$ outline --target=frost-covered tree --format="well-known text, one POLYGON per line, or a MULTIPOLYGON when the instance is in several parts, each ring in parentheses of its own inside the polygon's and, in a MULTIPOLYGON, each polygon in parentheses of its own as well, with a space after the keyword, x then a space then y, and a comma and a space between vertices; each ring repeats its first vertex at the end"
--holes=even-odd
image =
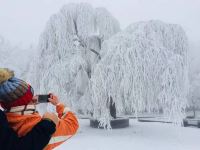
POLYGON ((9 45, 8 41, 6 41, 1 35, 0 38, 0 61, 1 59, 0 64, 1 66, 5 66, 7 58, 9 57, 9 52, 11 48, 10 43, 9 45))
POLYGON ((193 111, 193 114, 195 118, 196 116, 196 112, 200 110, 200 78, 200 67, 199 69, 200 60, 195 56, 199 56, 198 55, 199 46, 195 46, 197 45, 194 43, 191 45, 190 43, 190 54, 191 54, 189 58, 189 76, 190 85, 189 89, 188 98, 189 105, 187 110, 188 112, 193 111))
POLYGON ((46 93, 50 91, 58 93, 61 99, 69 105, 71 105, 74 109, 78 109, 80 102, 81 98, 87 90, 89 79, 94 66, 100 58, 100 52, 102 43, 108 39, 120 30, 119 24, 117 20, 104 8, 98 8, 94 9, 93 7, 86 3, 82 3, 80 4, 70 4, 65 6, 56 14, 52 16, 47 23, 46 27, 44 31, 41 36, 39 43, 39 51, 38 58, 36 58, 37 63, 34 71, 30 71, 35 73, 36 77, 29 76, 30 81, 34 86, 37 93, 46 93))
POLYGON ((150 21, 148 22, 141 22, 133 24, 128 27, 123 31, 113 36, 103 44, 101 54, 101 61, 97 64, 91 77, 89 89, 90 97, 83 107, 88 108, 88 111, 93 113, 93 117, 101 121, 104 125, 109 124, 110 117, 108 99, 112 98, 116 105, 118 114, 131 113, 138 114, 136 113, 144 111, 153 112, 162 109, 165 115, 176 122, 181 121, 187 102, 186 100, 188 79, 187 68, 187 60, 188 42, 185 33, 179 25, 168 24, 158 21, 150 21))
POLYGON ((194 117, 196 117, 196 111, 200 109, 200 72, 198 71, 194 71, 190 76, 190 85, 189 92, 188 96, 189 106, 188 105, 189 110, 192 110, 194 114, 194 117))
POLYGON ((0 37, 0 67, 5 68, 9 68, 15 71, 15 73, 18 77, 23 78, 24 78, 26 73, 27 73, 27 67, 29 63, 29 61, 31 57, 29 57, 29 53, 28 49, 23 49, 19 46, 13 46, 9 41, 5 39, 1 36, 0 37))

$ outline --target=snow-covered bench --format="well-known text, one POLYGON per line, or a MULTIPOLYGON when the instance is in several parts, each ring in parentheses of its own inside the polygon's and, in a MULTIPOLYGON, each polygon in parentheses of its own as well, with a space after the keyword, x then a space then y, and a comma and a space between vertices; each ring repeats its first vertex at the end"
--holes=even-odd
POLYGON ((198 126, 196 127, 200 128, 200 118, 186 118, 184 119, 183 120, 183 125, 184 127, 191 126, 198 126))

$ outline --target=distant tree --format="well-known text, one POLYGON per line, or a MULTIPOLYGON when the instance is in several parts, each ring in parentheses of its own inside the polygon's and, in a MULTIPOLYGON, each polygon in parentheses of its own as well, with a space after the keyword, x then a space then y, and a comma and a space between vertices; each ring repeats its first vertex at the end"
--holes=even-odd
POLYGON ((193 112, 194 117, 196 117, 196 112, 199 108, 200 110, 200 72, 196 71, 191 75, 190 84, 189 92, 188 96, 189 106, 188 106, 193 112))
POLYGON ((0 67, 9 68, 15 71, 15 74, 19 77, 24 78, 27 70, 26 70, 29 63, 29 60, 27 59, 31 58, 29 56, 30 51, 27 50, 29 49, 23 49, 19 46, 14 46, 7 40, 1 36, 0 37, 0 67))

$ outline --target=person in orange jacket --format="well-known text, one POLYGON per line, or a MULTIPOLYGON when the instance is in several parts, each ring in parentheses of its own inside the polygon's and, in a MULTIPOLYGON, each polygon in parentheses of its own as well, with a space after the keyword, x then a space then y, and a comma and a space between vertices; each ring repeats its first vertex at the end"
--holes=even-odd
MULTIPOLYGON (((0 102, 2 106, 6 111, 6 115, 10 126, 17 132, 19 137, 26 135, 37 123, 41 121, 42 118, 36 110, 36 106, 38 97, 34 95, 33 88, 23 80, 19 79, 14 76, 14 72, 7 69, 0 69, 0 102)), ((56 126, 56 130, 50 139, 49 143, 45 148, 45 150, 51 150, 64 142, 68 139, 72 137, 77 131, 79 127, 78 121, 75 115, 70 109, 70 108, 65 106, 61 103, 59 101, 58 97, 53 94, 50 94, 49 102, 56 107, 56 111, 58 115, 59 120, 56 126)))

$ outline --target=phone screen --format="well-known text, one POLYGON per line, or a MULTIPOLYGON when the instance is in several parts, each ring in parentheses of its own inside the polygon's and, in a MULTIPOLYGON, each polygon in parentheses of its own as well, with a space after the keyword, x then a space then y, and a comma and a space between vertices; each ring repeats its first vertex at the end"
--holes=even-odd
POLYGON ((50 95, 38 95, 38 102, 41 103, 48 103, 48 101, 49 103, 48 98, 50 98, 50 95))

